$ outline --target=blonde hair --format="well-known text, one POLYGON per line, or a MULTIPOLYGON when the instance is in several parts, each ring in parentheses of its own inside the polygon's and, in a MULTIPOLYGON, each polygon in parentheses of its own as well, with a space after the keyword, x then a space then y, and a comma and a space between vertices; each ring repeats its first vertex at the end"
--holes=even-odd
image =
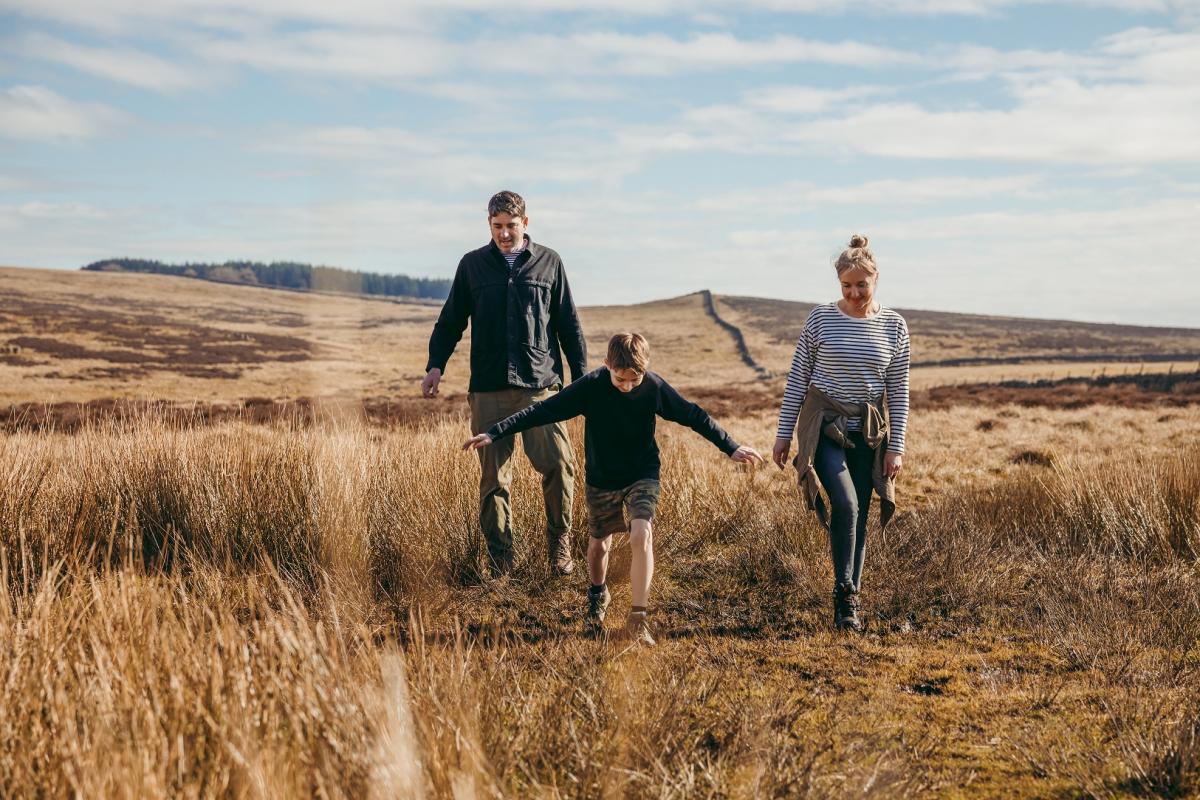
POLYGON ((649 361, 649 348, 647 340, 640 333, 617 333, 609 341, 606 361, 610 369, 618 370, 631 369, 638 373, 644 374, 647 370, 649 361))
POLYGON ((839 276, 849 269, 859 269, 871 276, 877 277, 878 271, 873 255, 868 248, 868 238, 860 234, 853 234, 850 239, 848 248, 841 253, 836 262, 835 267, 839 276))

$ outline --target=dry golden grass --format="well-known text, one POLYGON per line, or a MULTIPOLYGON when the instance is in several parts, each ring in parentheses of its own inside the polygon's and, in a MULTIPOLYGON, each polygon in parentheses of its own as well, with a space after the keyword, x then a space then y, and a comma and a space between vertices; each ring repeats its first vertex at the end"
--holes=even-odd
MULTIPOLYGON (((791 474, 738 469, 691 432, 663 423, 664 495, 654 531, 659 562, 652 598, 659 648, 633 651, 582 633, 583 576, 553 580, 547 574, 538 476, 519 457, 513 494, 519 561, 510 580, 481 582, 474 460, 456 449, 464 437, 465 348, 452 360, 443 415, 423 421, 371 413, 373 397, 414 395, 436 307, 223 286, 163 277, 0 269, 0 338, 54 339, 56 352, 0 356, 0 403, 132 396, 165 400, 338 397, 245 425, 215 412, 196 421, 152 407, 85 423, 74 433, 0 430, 0 651, 0 796, 159 797, 925 797, 1188 797, 1200 792, 1200 405, 1059 409, 990 404, 914 409, 897 523, 870 544, 864 590, 870 628, 864 637, 837 636, 828 628, 830 571, 825 535, 799 506, 791 474), (110 351, 105 359, 73 359, 71 346, 110 351)), ((650 336, 656 369, 716 411, 736 439, 769 449, 782 380, 758 381, 694 294, 650 305, 582 310, 594 364, 610 332, 631 327, 650 336)), ((931 352, 1015 357, 1012 322, 911 316, 931 352)), ((769 369, 785 371, 792 342, 766 342, 767 322, 804 321, 794 307, 719 302, 718 310, 743 327, 752 353, 779 351, 769 369)), ((1081 347, 1098 357, 1153 346, 1160 355, 1194 346, 1194 333, 1135 330, 1081 347)), ((629 606, 624 542, 614 554, 614 620, 629 606)), ((586 513, 578 487, 574 538, 582 548, 586 513)))
MULTIPOLYGON (((664 494, 655 534, 660 566, 653 597, 660 647, 632 652, 582 633, 583 578, 547 579, 537 476, 521 459, 513 492, 520 549, 515 576, 498 584, 478 582, 480 546, 474 524, 476 464, 455 447, 467 434, 462 419, 393 432, 339 421, 307 428, 228 425, 180 431, 150 418, 130 427, 0 437, 0 565, 8 598, 0 606, 5 702, 0 708, 0 784, 8 795, 294 797, 579 797, 946 796, 1186 796, 1200 788, 1200 741, 1196 741, 1200 622, 1200 410, 1094 409, 1049 412, 1011 407, 917 414, 902 497, 907 514, 871 547, 865 589, 871 629, 864 637, 835 636, 828 628, 829 566, 822 533, 798 505, 789 474, 738 469, 690 431, 663 425, 664 494), (1023 447, 1049 454, 1049 467, 1013 462, 1023 447)), ((735 437, 761 445, 773 436, 773 414, 725 420, 735 437)), ((628 607, 628 586, 615 584, 615 618, 628 607)))

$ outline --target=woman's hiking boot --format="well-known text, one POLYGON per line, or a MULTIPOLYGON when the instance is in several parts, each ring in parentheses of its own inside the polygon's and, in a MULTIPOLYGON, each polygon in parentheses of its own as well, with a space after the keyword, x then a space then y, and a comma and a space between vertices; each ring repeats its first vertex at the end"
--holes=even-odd
POLYGON ((555 576, 559 577, 573 574, 575 567, 570 546, 570 537, 568 532, 559 532, 549 531, 547 535, 548 549, 550 560, 551 573, 555 576))
POLYGON ((864 627, 860 617, 860 601, 858 592, 850 583, 836 584, 833 595, 834 613, 834 624, 836 629, 858 632, 863 631, 864 627))
POLYGON ((653 646, 657 644, 650 631, 647 619, 647 612, 643 611, 630 612, 626 623, 625 636, 631 644, 647 646, 653 646))
POLYGON ((594 627, 600 627, 604 621, 607 609, 611 601, 611 596, 606 584, 599 587, 589 585, 588 592, 588 610, 584 622, 594 627))

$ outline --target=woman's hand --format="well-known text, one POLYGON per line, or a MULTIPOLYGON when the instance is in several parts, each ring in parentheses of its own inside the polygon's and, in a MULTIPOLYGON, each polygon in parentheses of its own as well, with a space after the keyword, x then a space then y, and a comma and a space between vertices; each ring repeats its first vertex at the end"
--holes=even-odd
POLYGON ((734 453, 730 454, 730 458, 736 462, 754 465, 765 461, 759 452, 752 448, 744 445, 739 447, 734 453))
POLYGON ((785 466, 790 452, 791 438, 776 438, 772 454, 772 461, 782 470, 785 466))
POLYGON ((461 448, 465 451, 476 450, 491 444, 494 440, 486 433, 481 433, 466 441, 461 448))
POLYGON ((886 452, 884 460, 884 472, 887 477, 892 478, 896 477, 902 469, 903 461, 902 455, 898 453, 886 452))

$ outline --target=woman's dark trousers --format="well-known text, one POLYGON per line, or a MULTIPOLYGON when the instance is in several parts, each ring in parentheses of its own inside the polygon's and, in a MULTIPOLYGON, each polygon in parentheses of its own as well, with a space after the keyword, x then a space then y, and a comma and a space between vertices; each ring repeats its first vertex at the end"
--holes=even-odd
POLYGON ((814 459, 814 468, 831 503, 830 539, 835 582, 838 586, 848 584, 859 591, 865 550, 868 512, 873 485, 872 476, 875 453, 865 442, 861 432, 850 432, 848 438, 855 447, 845 450, 826 436, 821 435, 814 459))

